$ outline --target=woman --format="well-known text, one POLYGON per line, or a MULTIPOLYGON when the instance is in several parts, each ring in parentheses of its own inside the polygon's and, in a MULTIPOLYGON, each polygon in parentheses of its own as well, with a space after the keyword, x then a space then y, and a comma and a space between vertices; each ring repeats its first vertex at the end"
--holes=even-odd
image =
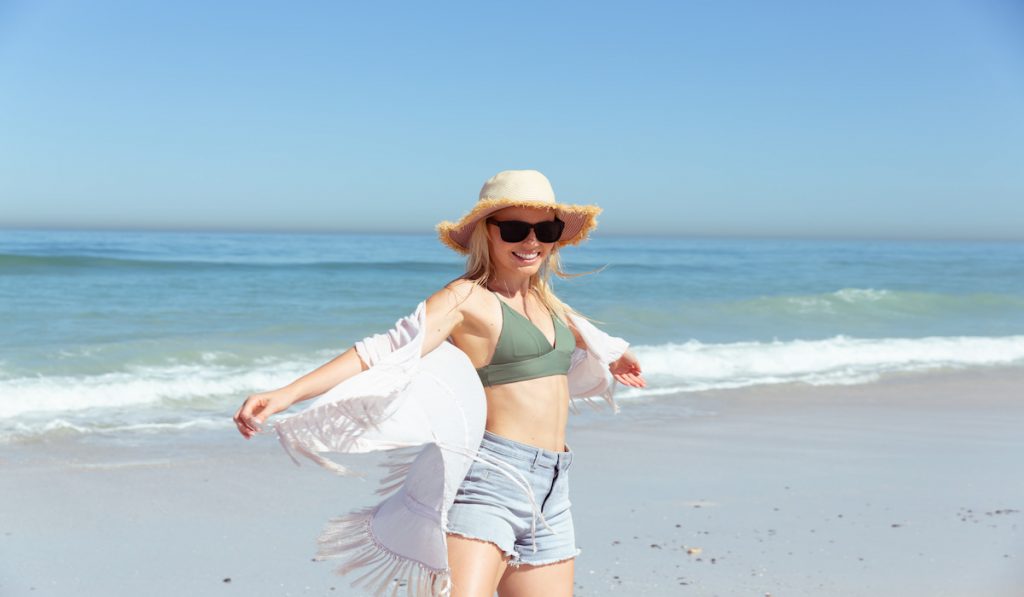
MULTIPOLYGON (((478 454, 447 511, 447 550, 451 593, 457 596, 519 596, 572 594, 575 547, 566 473, 572 456, 564 440, 570 403, 570 370, 575 352, 588 350, 581 328, 588 324, 555 296, 547 280, 551 272, 561 275, 557 248, 583 241, 596 224, 597 207, 557 204, 549 181, 537 171, 503 171, 485 183, 477 206, 459 221, 439 224, 442 243, 468 256, 466 273, 427 299, 423 330, 418 335, 425 356, 448 340, 470 359, 486 395, 486 424, 478 454), (543 524, 537 528, 535 515, 540 514, 543 524)), ((323 393, 370 367, 355 347, 315 371, 278 390, 250 396, 233 417, 242 435, 249 439, 267 417, 300 401, 323 393)), ((638 361, 625 345, 607 365, 615 380, 631 387, 645 387, 638 361)))

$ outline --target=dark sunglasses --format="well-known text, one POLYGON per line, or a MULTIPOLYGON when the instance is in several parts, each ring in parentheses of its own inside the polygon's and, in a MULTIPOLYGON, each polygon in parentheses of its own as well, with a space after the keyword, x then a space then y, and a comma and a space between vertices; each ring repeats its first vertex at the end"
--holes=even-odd
POLYGON ((521 242, 529 236, 530 230, 534 230, 538 241, 544 243, 554 243, 560 239, 565 225, 564 221, 557 218, 552 221, 543 221, 533 224, 526 222, 514 220, 499 221, 489 217, 486 223, 498 226, 501 238, 504 242, 511 243, 521 242))

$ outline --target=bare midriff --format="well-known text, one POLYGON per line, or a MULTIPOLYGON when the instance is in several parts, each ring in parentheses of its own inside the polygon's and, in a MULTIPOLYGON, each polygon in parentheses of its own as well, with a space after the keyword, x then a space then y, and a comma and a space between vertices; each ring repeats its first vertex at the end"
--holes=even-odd
POLYGON ((565 451, 565 433, 568 416, 569 400, 567 377, 563 375, 552 375, 545 377, 486 387, 487 409, 486 429, 495 434, 522 443, 553 451, 565 451))
MULTIPOLYGON (((515 381, 484 386, 487 403, 486 430, 514 441, 553 451, 564 451, 569 407, 568 377, 564 374, 554 374, 515 381)), ((503 308, 490 292, 475 294, 463 304, 464 320, 451 336, 455 345, 467 355, 477 370, 492 362, 503 326, 503 308)), ((549 329, 538 332, 549 342, 557 338, 558 329, 549 329)), ((574 337, 563 330, 561 343, 575 345, 574 337)), ((554 321, 549 314, 536 320, 554 326, 554 321)), ((534 303, 531 308, 540 311, 544 307, 534 303)), ((529 326, 525 321, 519 321, 520 325, 529 326)))

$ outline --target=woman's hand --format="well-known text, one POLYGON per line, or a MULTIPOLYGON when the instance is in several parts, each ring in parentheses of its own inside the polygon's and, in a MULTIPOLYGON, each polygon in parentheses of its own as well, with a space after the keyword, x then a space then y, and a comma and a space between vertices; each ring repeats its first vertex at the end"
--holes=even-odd
POLYGON ((609 368, 615 380, 623 384, 631 387, 642 388, 646 387, 646 381, 642 378, 640 365, 636 357, 631 351, 627 350, 620 358, 609 364, 609 368))
POLYGON ((247 439, 261 431, 259 425, 266 421, 269 416, 285 410, 293 404, 292 400, 280 390, 269 392, 259 393, 249 396, 235 414, 233 419, 241 434, 247 439))

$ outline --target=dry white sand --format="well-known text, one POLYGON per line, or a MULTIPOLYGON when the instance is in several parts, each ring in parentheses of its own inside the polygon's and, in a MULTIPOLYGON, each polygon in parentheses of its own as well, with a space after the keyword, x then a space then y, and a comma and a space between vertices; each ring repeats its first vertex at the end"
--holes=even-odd
MULTIPOLYGON (((572 472, 574 510, 581 556, 577 562, 577 595, 862 596, 1024 596, 1024 373, 1020 369, 903 376, 868 385, 837 387, 778 386, 704 393, 625 406, 619 417, 587 414, 573 421, 569 440, 577 453, 572 472)), ((31 595, 115 596, 120 595, 358 595, 328 562, 313 562, 314 540, 327 518, 373 502, 374 483, 336 477, 311 464, 295 467, 270 435, 251 440, 189 435, 176 444, 82 440, 0 446, 0 596, 31 595)), ((350 460, 366 470, 377 457, 350 460)))

